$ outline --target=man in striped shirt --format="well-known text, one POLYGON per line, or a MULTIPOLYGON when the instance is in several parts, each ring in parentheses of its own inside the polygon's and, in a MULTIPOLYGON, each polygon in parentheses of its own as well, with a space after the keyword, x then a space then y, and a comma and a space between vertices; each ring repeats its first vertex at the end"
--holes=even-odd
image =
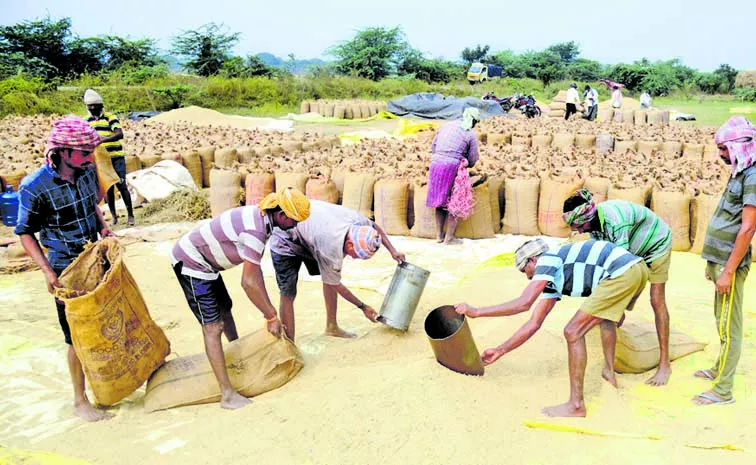
MULTIPOLYGON (((96 130, 102 139, 102 145, 107 151, 110 156, 113 167, 119 178, 119 182, 115 184, 127 209, 128 225, 132 227, 135 223, 131 198, 125 182, 126 170, 125 154, 122 143, 124 135, 119 121, 115 115, 104 111, 104 103, 101 96, 91 88, 85 92, 84 100, 90 115, 87 120, 92 128, 96 130)), ((107 193, 107 202, 112 218, 112 223, 117 225, 118 219, 115 208, 115 196, 114 187, 110 187, 107 193)))
POLYGON ((697 371, 694 376, 714 381, 714 385, 711 390, 698 394, 693 400, 697 405, 728 404, 735 401, 732 391, 735 372, 740 356, 743 337, 743 304, 744 286, 752 260, 751 244, 756 228, 756 128, 744 117, 733 117, 716 132, 715 138, 722 161, 731 167, 731 176, 720 202, 709 223, 701 256, 707 261, 705 277, 715 283, 715 306, 714 310, 720 341, 720 353, 712 368, 697 371))
POLYGON ((538 238, 521 245, 515 253, 515 264, 531 281, 519 298, 502 304, 481 308, 476 308, 464 303, 455 306, 457 312, 471 317, 510 316, 529 311, 539 296, 543 295, 528 322, 500 346, 484 351, 481 358, 486 365, 492 364, 502 356, 522 345, 536 333, 549 313, 563 296, 589 297, 563 330, 567 341, 570 383, 570 398, 568 402, 543 409, 545 415, 556 417, 584 417, 586 413, 583 395, 583 385, 587 357, 585 334, 596 326, 600 327, 605 364, 602 377, 616 387, 617 383, 614 371, 614 356, 616 340, 616 325, 624 316, 624 311, 632 309, 648 278, 648 270, 640 258, 609 242, 589 240, 566 245, 551 251, 542 239, 538 238))
POLYGON ((581 189, 566 200, 563 205, 564 219, 574 232, 590 233, 592 239, 612 242, 644 260, 649 269, 650 299, 655 318, 655 323, 660 349, 660 359, 657 372, 645 382, 650 385, 659 386, 667 384, 671 371, 669 356, 669 313, 666 305, 665 288, 668 279, 672 248, 672 237, 670 228, 660 217, 644 206, 625 201, 611 200, 596 204, 593 200, 592 194, 586 189, 581 189))
POLYGON ((260 265, 266 244, 275 226, 286 231, 309 217, 310 201, 300 192, 290 187, 279 193, 272 193, 262 200, 259 206, 238 207, 224 212, 210 221, 183 236, 175 245, 170 255, 173 268, 192 311, 202 326, 206 353, 221 390, 221 407, 228 409, 241 408, 250 402, 232 387, 226 367, 221 339, 222 332, 230 342, 239 338, 231 311, 232 302, 219 272, 244 263, 241 284, 250 301, 265 315, 268 331, 278 337, 282 328, 276 309, 272 304, 266 290, 260 265))

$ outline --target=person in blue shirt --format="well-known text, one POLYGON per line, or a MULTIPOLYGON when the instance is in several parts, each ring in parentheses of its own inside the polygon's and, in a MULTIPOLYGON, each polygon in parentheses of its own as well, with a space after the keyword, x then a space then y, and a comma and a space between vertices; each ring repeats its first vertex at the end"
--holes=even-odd
MULTIPOLYGON (((98 236, 104 237, 114 235, 106 225, 98 205, 99 199, 97 175, 93 160, 93 151, 102 140, 95 130, 85 121, 73 115, 54 122, 46 150, 47 163, 22 181, 19 192, 20 201, 17 225, 14 232, 19 236, 23 247, 41 269, 46 279, 48 290, 52 295, 61 285, 57 278, 83 251, 86 244, 97 240, 98 236), (40 243, 48 250, 46 256, 41 249, 40 243)), ((88 399, 85 392, 85 378, 81 363, 72 346, 71 333, 66 317, 64 304, 56 299, 56 305, 59 323, 68 347, 67 359, 74 390, 74 413, 86 421, 97 421, 112 418, 111 414, 95 408, 88 399)))

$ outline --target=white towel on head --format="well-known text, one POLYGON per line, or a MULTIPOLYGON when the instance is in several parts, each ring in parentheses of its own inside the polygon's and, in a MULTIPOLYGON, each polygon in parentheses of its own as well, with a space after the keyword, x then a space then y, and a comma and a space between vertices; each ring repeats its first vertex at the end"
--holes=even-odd
POLYGON ((84 96, 84 101, 86 105, 97 104, 102 104, 104 103, 102 98, 97 92, 92 89, 86 89, 84 96))

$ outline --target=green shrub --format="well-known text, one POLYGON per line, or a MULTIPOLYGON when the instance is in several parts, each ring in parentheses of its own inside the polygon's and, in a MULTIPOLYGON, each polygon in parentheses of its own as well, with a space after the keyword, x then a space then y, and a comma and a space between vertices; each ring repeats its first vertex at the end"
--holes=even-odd
POLYGON ((734 91, 737 97, 744 101, 752 102, 756 102, 756 87, 749 88, 739 88, 734 91))

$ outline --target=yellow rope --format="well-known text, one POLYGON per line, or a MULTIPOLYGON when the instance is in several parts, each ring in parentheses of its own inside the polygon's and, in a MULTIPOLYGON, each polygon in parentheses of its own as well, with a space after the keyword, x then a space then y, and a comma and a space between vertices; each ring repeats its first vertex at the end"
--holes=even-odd
POLYGON ((724 351, 720 350, 719 368, 717 376, 713 384, 717 384, 720 380, 723 373, 731 344, 730 333, 732 309, 732 306, 734 298, 734 291, 736 276, 738 275, 734 275, 729 296, 729 302, 727 306, 727 313, 725 316, 725 306, 728 294, 724 294, 722 302, 722 309, 720 317, 720 328, 719 333, 721 339, 724 339, 725 343, 724 351))

